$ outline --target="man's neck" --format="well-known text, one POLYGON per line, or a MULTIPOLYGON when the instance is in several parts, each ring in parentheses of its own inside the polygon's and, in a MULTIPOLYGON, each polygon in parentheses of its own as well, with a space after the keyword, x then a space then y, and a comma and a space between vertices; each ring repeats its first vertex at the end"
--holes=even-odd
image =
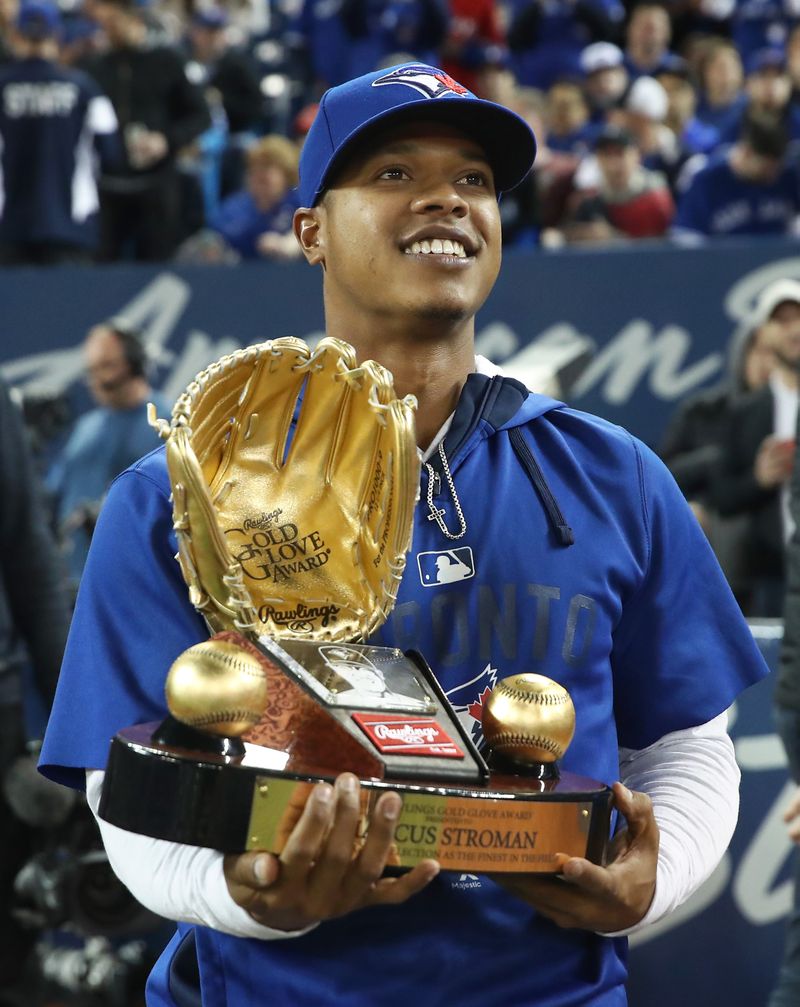
POLYGON ((400 398, 412 393, 417 399, 418 406, 416 414, 417 444, 422 449, 427 448, 450 414, 454 411, 462 388, 468 376, 475 368, 473 319, 459 331, 448 334, 447 338, 393 338, 385 333, 361 337, 337 331, 328 326, 328 334, 352 343, 360 361, 375 359, 393 374, 395 392, 400 398))

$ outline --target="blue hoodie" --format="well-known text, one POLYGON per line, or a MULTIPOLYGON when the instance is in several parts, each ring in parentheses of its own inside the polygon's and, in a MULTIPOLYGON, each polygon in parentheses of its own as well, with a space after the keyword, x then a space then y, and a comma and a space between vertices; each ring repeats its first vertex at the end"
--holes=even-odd
MULTIPOLYGON (((444 446, 468 529, 456 543, 446 539, 427 511, 427 471, 415 517, 414 542, 394 610, 374 641, 423 651, 464 724, 478 738, 481 703, 497 679, 525 671, 543 673, 567 686, 578 718, 575 739, 562 761, 564 769, 610 783, 619 777, 618 746, 641 749, 668 733, 704 723, 725 710, 741 690, 764 676, 766 669, 701 530, 664 465, 645 446, 619 427, 529 392, 513 379, 474 374, 464 389, 444 446)), ((323 924, 298 939, 275 941, 246 940, 182 923, 149 980, 148 1005, 173 1007, 178 980, 174 968, 176 950, 196 948, 205 1007, 295 1007, 300 1004, 370 1007, 376 1005, 565 1007, 625 1005, 626 941, 557 927, 486 877, 443 872, 428 888, 401 906, 366 909, 323 924)), ((209 634, 191 605, 177 565, 164 452, 158 449, 116 480, 100 519, 81 588, 59 689, 42 754, 42 769, 53 779, 80 787, 85 768, 103 768, 111 735, 128 724, 161 719, 165 712, 162 683, 176 654, 209 634)), ((460 527, 447 481, 437 472, 435 501, 451 531, 460 527)))

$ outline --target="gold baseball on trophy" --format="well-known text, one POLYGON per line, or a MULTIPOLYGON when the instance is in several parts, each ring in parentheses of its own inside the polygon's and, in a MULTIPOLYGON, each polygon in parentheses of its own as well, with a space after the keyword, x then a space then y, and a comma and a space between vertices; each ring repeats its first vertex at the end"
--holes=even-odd
POLYGON ((567 689, 547 677, 531 673, 523 673, 505 678, 498 682, 485 704, 482 719, 484 737, 487 745, 492 751, 520 763, 552 763, 561 758, 572 740, 575 727, 575 710, 567 689))
POLYGON ((210 639, 187 649, 179 655, 169 670, 165 688, 167 704, 173 717, 187 725, 215 735, 237 737, 258 723, 266 706, 267 698, 267 683, 265 671, 255 655, 231 642, 215 639, 210 639))

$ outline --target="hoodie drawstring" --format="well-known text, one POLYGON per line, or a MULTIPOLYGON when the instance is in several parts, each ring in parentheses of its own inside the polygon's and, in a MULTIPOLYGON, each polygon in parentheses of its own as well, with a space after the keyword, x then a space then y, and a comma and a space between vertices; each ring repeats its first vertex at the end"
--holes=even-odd
POLYGON ((519 426, 509 429, 509 436, 513 449, 522 464, 543 504, 550 524, 557 537, 559 544, 566 547, 574 544, 575 540, 572 528, 568 525, 552 492, 546 481, 541 469, 523 435, 519 426))

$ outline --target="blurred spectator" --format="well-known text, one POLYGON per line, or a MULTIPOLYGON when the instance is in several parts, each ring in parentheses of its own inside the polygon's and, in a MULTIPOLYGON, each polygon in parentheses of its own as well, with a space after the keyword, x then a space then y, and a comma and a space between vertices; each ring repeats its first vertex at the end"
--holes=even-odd
POLYGON ((244 152, 260 132, 264 117, 264 103, 257 66, 251 55, 245 49, 232 47, 226 34, 227 15, 220 7, 199 8, 193 15, 188 34, 188 52, 187 75, 193 83, 205 89, 212 88, 219 94, 227 123, 227 140, 221 168, 220 194, 224 196, 241 188, 244 171, 244 152))
POLYGON ((624 102, 624 113, 620 118, 626 129, 631 133, 638 148, 643 164, 651 170, 661 172, 667 180, 671 181, 678 168, 681 152, 677 137, 666 124, 669 107, 669 97, 664 87, 652 77, 642 75, 633 82, 624 102))
POLYGON ((624 64, 624 54, 618 46, 608 42, 596 42, 586 47, 582 52, 580 58, 581 71, 584 75, 584 89, 590 106, 591 118, 594 123, 602 123, 611 109, 620 106, 629 84, 628 72, 624 64))
POLYGON ((741 138, 736 144, 715 154, 692 176, 679 196, 673 234, 677 241, 695 243, 714 236, 783 234, 791 231, 800 208, 800 183, 797 166, 786 162, 788 140, 784 126, 770 117, 752 117, 746 118, 741 138))
POLYGON ((548 144, 551 150, 578 154, 582 153, 590 146, 593 130, 589 118, 589 108, 583 91, 578 84, 570 81, 558 81, 549 88, 547 99, 547 116, 548 144))
POLYGON ((513 55, 513 66, 518 80, 522 85, 547 89, 555 80, 563 77, 580 75, 581 52, 592 42, 617 39, 625 14, 623 4, 618 0, 550 0, 546 3, 536 0, 512 0, 510 8, 510 26, 508 32, 508 43, 513 55))
POLYGON ((670 17, 666 8, 660 4, 646 2, 635 5, 630 14, 626 32, 625 62, 630 78, 634 80, 642 75, 653 76, 659 72, 668 60, 670 55, 669 49, 672 31, 670 17))
MULTIPOLYGON (((731 6, 730 13, 725 16, 730 18, 730 32, 733 43, 746 64, 751 56, 759 50, 769 47, 784 47, 790 25, 796 24, 799 12, 796 0, 758 0, 747 2, 726 0, 731 6)), ((726 4, 725 0, 719 0, 720 6, 723 10, 726 4)))
POLYGON ((504 33, 496 0, 449 0, 448 25, 441 48, 442 68, 449 74, 470 90, 484 96, 479 73, 483 67, 504 66, 507 57, 504 33))
POLYGON ((262 139, 247 152, 246 188, 223 201, 211 225, 242 258, 248 260, 263 258, 290 259, 299 257, 300 250, 292 231, 292 222, 297 203, 293 189, 296 185, 299 154, 294 144, 284 137, 270 136, 262 139))
POLYGON ((780 119, 785 127, 790 141, 800 141, 800 109, 792 103, 792 84, 788 73, 783 50, 767 49, 753 53, 747 66, 747 76, 745 85, 746 101, 737 120, 731 121, 721 132, 721 142, 734 142, 738 136, 745 118, 749 115, 771 115, 780 119))
POLYGON ((423 62, 436 62, 436 56, 447 29, 447 13, 446 0, 304 0, 291 30, 294 44, 300 47, 308 66, 308 77, 312 84, 312 99, 327 88, 374 69, 391 54, 404 53, 423 62))
POLYGON ((160 261, 172 255, 180 233, 180 197, 175 161, 178 152, 208 128, 211 119, 201 90, 187 80, 181 57, 172 48, 146 46, 142 8, 133 0, 87 0, 87 13, 101 25, 109 41, 109 50, 91 60, 86 67, 112 101, 124 137, 126 152, 124 165, 117 171, 104 173, 101 179, 101 229, 100 258, 114 260, 131 256, 142 261, 160 261))
POLYGON ((149 386, 146 350, 141 333, 125 319, 113 318, 90 329, 83 345, 89 389, 97 406, 79 419, 48 475, 47 482, 53 496, 60 533, 66 547, 66 561, 73 586, 79 582, 101 501, 112 479, 136 460, 157 446, 157 439, 147 420, 147 403, 152 400, 161 416, 167 416, 171 405, 149 386))
MULTIPOLYGON (((69 607, 57 549, 46 521, 22 421, 4 383, 0 382, 0 537, 0 565, 3 571, 0 580, 0 783, 4 782, 11 766, 25 750, 26 736, 23 702, 23 668, 29 659, 35 686, 46 712, 52 703, 69 624, 69 607)), ((4 786, 0 786, 0 933, 0 991, 9 992, 21 975, 37 935, 35 930, 23 928, 11 913, 14 878, 31 853, 31 829, 13 813, 6 797, 4 786)))
POLYGON ((667 94, 668 106, 664 123, 672 132, 678 142, 678 156, 674 162, 673 175, 677 172, 687 157, 699 153, 708 153, 718 144, 718 132, 715 128, 700 121, 696 115, 697 103, 697 93, 688 76, 688 67, 679 57, 675 57, 675 61, 657 74, 657 80, 667 94))
POLYGON ((732 406, 723 441, 721 462, 710 490, 709 502, 724 516, 744 514, 748 517, 747 568, 752 596, 743 607, 746 615, 762 617, 780 617, 783 606, 785 545, 794 529, 789 509, 789 483, 794 459, 800 377, 800 283, 793 280, 778 280, 764 290, 758 300, 753 319, 753 325, 764 326, 775 356, 775 366, 765 387, 739 399, 732 406))
POLYGON ((107 169, 118 163, 120 155, 116 118, 110 103, 86 73, 57 66, 60 19, 58 8, 47 0, 29 0, 21 7, 17 22, 17 58, 0 71, 0 265, 49 264, 89 261, 97 242, 98 191, 94 170, 95 152, 107 169))
POLYGON ((707 41, 698 60, 699 93, 697 115, 699 121, 716 129, 719 135, 730 128, 731 123, 738 123, 747 100, 743 90, 744 75, 741 57, 729 40, 714 38, 707 41))
POLYGON ((778 323, 769 322, 747 328, 731 341, 728 356, 728 373, 726 379, 711 388, 703 389, 683 401, 669 422, 659 452, 675 478, 708 538, 732 589, 743 608, 748 604, 750 587, 745 555, 748 525, 746 515, 722 518, 710 503, 711 492, 722 457, 722 444, 729 424, 732 407, 741 395, 765 388, 775 364, 772 334, 768 328, 778 323))
POLYGON ((550 149, 546 120, 546 102, 541 92, 530 88, 517 88, 509 98, 508 105, 526 120, 533 130, 537 140, 537 156, 533 171, 521 184, 503 195, 500 206, 504 245, 515 247, 533 247, 540 239, 549 246, 564 242, 559 232, 554 231, 562 222, 572 190, 572 180, 578 164, 577 156, 550 149))
POLYGON ((59 62, 64 66, 81 66, 97 51, 100 44, 101 34, 99 27, 95 22, 80 13, 74 11, 62 17, 62 29, 59 48, 59 62))
POLYGON ((595 243, 608 243, 621 240, 661 237, 668 230, 674 211, 671 195, 663 177, 643 167, 639 151, 630 133, 610 124, 600 132, 595 141, 595 152, 600 173, 600 184, 597 190, 581 193, 564 230, 568 242, 595 243))

